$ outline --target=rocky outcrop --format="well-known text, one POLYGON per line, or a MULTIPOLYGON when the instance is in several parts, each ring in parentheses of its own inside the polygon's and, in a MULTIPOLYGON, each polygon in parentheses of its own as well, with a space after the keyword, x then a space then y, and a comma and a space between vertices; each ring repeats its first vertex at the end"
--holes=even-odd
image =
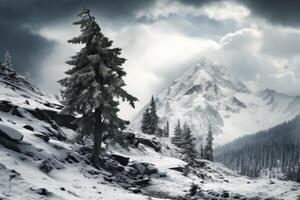
POLYGON ((9 101, 4 100, 0 101, 0 111, 8 113, 8 112, 12 112, 13 115, 20 117, 24 117, 22 113, 27 112, 29 113, 34 117, 40 120, 48 122, 54 121, 58 126, 69 128, 73 130, 77 130, 77 125, 72 122, 75 120, 75 117, 71 115, 62 114, 56 111, 36 108, 37 109, 22 108, 10 102, 10 101, 9 101))
POLYGON ((21 152, 19 145, 20 141, 22 141, 23 137, 24 137, 22 133, 15 129, 1 122, 0 123, 0 144, 4 146, 5 147, 18 152, 21 152))

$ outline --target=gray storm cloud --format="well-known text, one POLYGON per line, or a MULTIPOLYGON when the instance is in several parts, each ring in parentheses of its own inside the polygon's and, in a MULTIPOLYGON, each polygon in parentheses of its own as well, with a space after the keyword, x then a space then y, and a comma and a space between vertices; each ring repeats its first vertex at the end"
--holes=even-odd
MULTIPOLYGON (((44 0, 30 0, 26 1, 10 0, 0 0, 0 54, 4 54, 5 50, 10 50, 14 58, 16 70, 21 73, 29 71, 43 89, 55 93, 60 89, 56 81, 64 76, 64 72, 68 67, 64 62, 78 50, 79 46, 69 45, 66 41, 78 33, 78 27, 73 27, 72 22, 76 20, 79 9, 86 6, 91 8, 104 33, 115 41, 115 45, 122 48, 123 56, 128 59, 124 66, 129 74, 126 78, 128 90, 140 99, 137 110, 147 102, 152 94, 156 95, 188 68, 193 66, 201 57, 207 57, 226 66, 243 81, 251 83, 257 89, 271 88, 291 94, 300 94, 299 84, 300 44, 299 15, 296 10, 299 6, 297 1, 273 1, 247 0, 243 1, 179 0, 175 1, 167 0, 151 0, 147 1, 133 0, 113 0, 109 1, 103 0, 64 0, 60 1, 44 0)), ((129 118, 136 112, 122 106, 122 113, 129 118)))

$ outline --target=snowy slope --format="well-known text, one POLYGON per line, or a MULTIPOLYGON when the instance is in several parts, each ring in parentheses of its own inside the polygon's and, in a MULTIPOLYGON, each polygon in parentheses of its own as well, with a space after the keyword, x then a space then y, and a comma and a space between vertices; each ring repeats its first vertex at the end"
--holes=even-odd
POLYGON ((26 108, 33 109, 37 108, 57 111, 61 106, 59 102, 54 98, 51 95, 41 92, 39 88, 29 81, 24 77, 18 74, 12 69, 8 68, 0 64, 0 93, 1 101, 7 101, 12 102, 16 105, 26 108))
MULTIPOLYGON (((285 199, 297 199, 300 194, 298 183, 277 181, 271 185, 267 179, 252 179, 238 175, 221 165, 202 160, 198 160, 200 167, 189 167, 188 175, 170 168, 186 168, 187 164, 180 157, 177 149, 172 146, 168 138, 160 138, 158 143, 161 147, 160 152, 144 144, 132 145, 127 148, 106 143, 106 153, 113 153, 130 158, 130 163, 151 163, 163 176, 156 174, 152 175, 149 185, 142 187, 140 191, 131 190, 112 178, 123 177, 122 172, 116 174, 103 169, 99 170, 92 167, 85 153, 89 148, 74 142, 75 132, 71 129, 61 126, 59 127, 49 119, 38 118, 31 112, 37 109, 44 110, 49 110, 57 112, 61 107, 56 100, 38 90, 38 88, 29 83, 22 77, 16 74, 12 75, 0 73, 0 130, 16 140, 9 140, 0 133, 0 199, 9 200, 22 200, 26 199, 35 200, 45 199, 62 200, 144 200, 191 199, 186 196, 193 182, 201 186, 200 199, 229 199, 219 197, 223 195, 240 196, 245 198, 256 197, 260 198, 275 197, 285 199), (12 105, 5 109, 4 105, 12 105), (66 137, 59 137, 62 133, 66 137), (3 101, 11 103, 9 104, 3 103, 3 101)), ((149 141, 157 141, 159 140, 135 131, 136 137, 149 141)), ((242 85, 238 88, 247 93, 242 85)))
MULTIPOLYGON (((163 125, 168 119, 172 129, 179 118, 183 122, 189 123, 193 132, 194 136, 198 139, 197 143, 199 144, 206 133, 210 123, 215 135, 215 145, 223 144, 242 135, 249 134, 268 128, 293 118, 300 112, 300 98, 279 93, 273 90, 268 89, 258 92, 252 91, 243 83, 231 75, 224 67, 217 65, 205 60, 203 60, 192 69, 176 80, 164 91, 156 98, 157 104, 158 114, 163 125)), ((139 129, 143 110, 134 119, 132 123, 135 129, 139 129)))

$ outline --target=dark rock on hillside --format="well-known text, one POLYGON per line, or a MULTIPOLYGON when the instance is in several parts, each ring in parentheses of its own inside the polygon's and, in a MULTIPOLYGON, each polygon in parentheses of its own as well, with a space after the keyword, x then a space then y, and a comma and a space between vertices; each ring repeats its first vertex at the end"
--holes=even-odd
POLYGON ((47 142, 51 139, 50 138, 48 135, 38 133, 34 133, 34 137, 35 136, 42 139, 43 141, 47 142))
MULTIPOLYGON (((28 112, 34 117, 40 120, 45 121, 49 123, 53 121, 59 126, 65 127, 70 129, 75 130, 77 129, 77 125, 72 122, 75 120, 75 117, 71 115, 62 114, 53 110, 45 110, 37 108, 33 110, 34 109, 21 108, 16 105, 13 104, 9 101, 8 101, 2 100, 4 101, 0 101, 0 111, 4 112, 8 112, 12 111, 12 114, 17 116, 20 117, 24 117, 21 111, 28 112)), ((56 107, 62 108, 55 104, 55 106, 51 106, 56 108, 58 108, 56 107)))
POLYGON ((24 118, 24 116, 23 116, 19 107, 15 106, 16 107, 13 107, 11 111, 12 115, 19 116, 17 117, 24 118))
POLYGON ((152 140, 144 138, 136 138, 136 144, 134 145, 138 146, 138 144, 142 144, 149 147, 154 149, 156 152, 160 152, 161 151, 161 147, 160 143, 154 140, 152 140))
POLYGON ((54 169, 63 169, 64 167, 61 163, 54 159, 46 158, 48 159, 43 160, 39 165, 39 169, 45 173, 47 174, 51 172, 54 169))
POLYGON ((21 148, 20 150, 18 143, 15 142, 4 137, 0 137, 0 144, 7 148, 20 153, 21 152, 21 148))
POLYGON ((23 134, 18 131, 13 129, 14 128, 6 127, 6 126, 2 124, 3 127, 2 128, 0 131, 0 144, 4 146, 5 147, 17 152, 21 152, 20 147, 19 149, 19 144, 22 140, 23 138, 23 134))
POLYGON ((148 177, 143 177, 145 178, 136 181, 135 180, 133 184, 141 187, 144 187, 150 184, 151 179, 148 177))
POLYGON ((124 166, 127 166, 129 162, 129 157, 122 156, 117 154, 111 154, 110 158, 111 157, 114 161, 115 160, 120 164, 124 166))
POLYGON ((79 163, 80 161, 80 159, 75 155, 71 153, 68 153, 68 154, 65 159, 68 163, 72 164, 73 163, 79 163))
POLYGON ((1 138, 5 138, 16 143, 20 143, 18 142, 22 141, 23 137, 24 137, 23 134, 18 131, 16 133, 13 131, 17 131, 12 128, 7 130, 5 130, 0 128, 0 136, 1 138), (14 132, 11 132, 12 131, 14 132))
POLYGON ((33 127, 29 125, 25 125, 25 126, 22 127, 26 129, 28 130, 33 131, 34 131, 34 128, 33 127))
POLYGON ((49 110, 40 110, 40 111, 45 113, 48 117, 49 118, 53 120, 57 123, 57 125, 75 130, 77 129, 77 125, 72 122, 75 120, 75 117, 71 115, 62 114, 55 111, 49 110))
POLYGON ((34 189, 35 188, 30 188, 30 190, 40 195, 49 197, 50 195, 51 197, 52 193, 48 191, 48 190, 44 188, 40 188, 34 189))
POLYGON ((144 162, 136 162, 138 163, 134 163, 129 166, 133 168, 136 170, 137 170, 138 174, 144 175, 148 175, 150 176, 154 174, 157 174, 159 171, 153 164, 144 162))

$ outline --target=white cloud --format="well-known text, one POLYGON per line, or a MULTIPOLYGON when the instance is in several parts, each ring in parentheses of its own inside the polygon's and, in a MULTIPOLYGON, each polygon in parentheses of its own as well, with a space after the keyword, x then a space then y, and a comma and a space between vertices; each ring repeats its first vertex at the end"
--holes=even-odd
POLYGON ((186 16, 199 16, 203 15, 207 16, 212 19, 218 20, 219 21, 231 19, 234 20, 239 21, 246 17, 250 15, 250 10, 244 6, 235 2, 224 1, 220 1, 204 5, 200 7, 184 4, 177 1, 165 0, 163 1, 157 1, 156 6, 152 7, 147 10, 143 10, 137 13, 137 18, 144 18, 154 20, 158 20, 161 18, 165 18, 169 17, 173 15, 186 16))
POLYGON ((233 19, 237 21, 240 21, 246 17, 250 15, 250 10, 248 9, 244 6, 233 2, 223 1, 221 2, 217 2, 212 4, 208 4, 208 5, 203 7, 202 10, 204 14, 211 18, 222 21, 222 20, 233 19))

